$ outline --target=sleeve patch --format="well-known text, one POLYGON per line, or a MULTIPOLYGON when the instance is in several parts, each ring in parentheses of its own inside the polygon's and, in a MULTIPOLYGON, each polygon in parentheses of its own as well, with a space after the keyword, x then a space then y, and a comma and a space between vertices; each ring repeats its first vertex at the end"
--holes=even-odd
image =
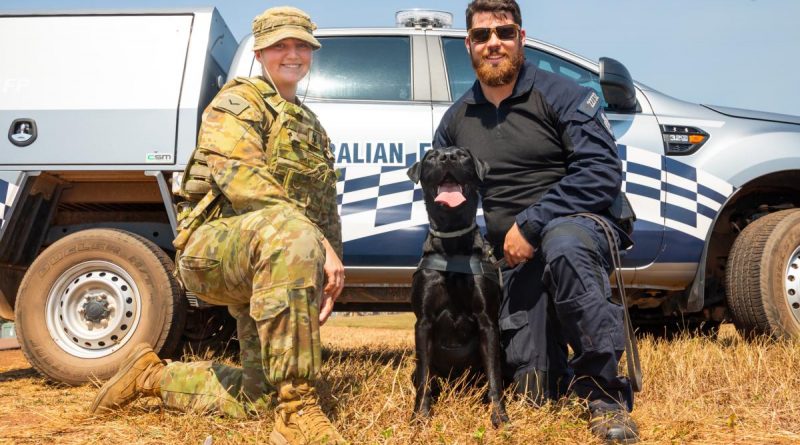
POLYGON ((578 107, 578 111, 589 117, 594 117, 596 113, 600 106, 601 101, 599 95, 594 91, 590 91, 586 98, 582 102, 580 106, 578 107))
POLYGON ((610 122, 605 113, 601 111, 599 114, 600 116, 600 120, 604 127, 612 137, 613 139, 614 137, 613 129, 610 122))
POLYGON ((226 95, 213 105, 216 108, 228 112, 236 116, 238 116, 250 107, 250 104, 244 99, 238 96, 232 95, 226 95))

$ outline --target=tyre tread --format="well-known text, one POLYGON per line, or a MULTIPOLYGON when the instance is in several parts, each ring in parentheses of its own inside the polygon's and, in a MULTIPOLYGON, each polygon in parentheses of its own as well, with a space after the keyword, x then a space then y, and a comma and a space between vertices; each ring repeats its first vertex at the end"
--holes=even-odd
MULTIPOLYGON (((162 331, 167 334, 159 336, 158 344, 152 345, 154 350, 160 354, 169 355, 176 351, 180 345, 181 337, 186 315, 186 300, 183 298, 179 283, 172 273, 174 266, 172 259, 154 243, 146 238, 123 230, 111 228, 96 228, 78 232, 55 242, 42 252, 32 264, 28 271, 34 270, 40 260, 48 250, 57 250, 63 245, 73 242, 78 237, 94 236, 104 237, 110 241, 115 241, 124 244, 136 243, 152 254, 160 264, 167 276, 172 298, 171 304, 166 305, 168 312, 162 331)), ((41 356, 46 355, 44 346, 28 339, 25 323, 18 322, 16 328, 24 356, 35 370, 50 380, 75 385, 85 383, 88 377, 67 369, 58 369, 57 376, 53 374, 53 363, 41 363, 41 356)), ((18 321, 26 318, 24 304, 20 304, 29 287, 36 278, 30 274, 26 273, 19 287, 15 317, 18 321)))
POLYGON ((174 275, 174 261, 157 245, 143 236, 120 229, 111 229, 104 229, 130 237, 136 240, 152 253, 158 260, 167 274, 170 287, 170 293, 173 297, 173 301, 170 307, 171 311, 168 315, 165 327, 168 334, 164 336, 158 345, 152 345, 153 349, 161 355, 170 355, 180 347, 182 332, 186 317, 187 309, 187 303, 183 295, 181 287, 178 281, 174 275))
POLYGON ((769 309, 766 285, 770 271, 765 269, 766 255, 770 254, 768 246, 776 227, 794 215, 800 215, 800 210, 792 209, 769 214, 754 221, 746 227, 736 239, 731 249, 726 270, 726 291, 728 304, 734 323, 738 330, 747 336, 758 335, 776 335, 774 317, 769 309))

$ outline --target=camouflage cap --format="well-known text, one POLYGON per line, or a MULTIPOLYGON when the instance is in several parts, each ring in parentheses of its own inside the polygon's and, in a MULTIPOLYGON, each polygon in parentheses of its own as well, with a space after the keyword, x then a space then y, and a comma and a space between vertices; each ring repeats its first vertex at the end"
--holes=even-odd
POLYGON ((256 51, 270 46, 285 38, 294 38, 310 43, 314 49, 318 49, 322 46, 312 33, 316 29, 316 25, 311 21, 309 15, 297 8, 286 6, 270 8, 254 18, 252 26, 254 38, 254 46, 252 50, 256 51))

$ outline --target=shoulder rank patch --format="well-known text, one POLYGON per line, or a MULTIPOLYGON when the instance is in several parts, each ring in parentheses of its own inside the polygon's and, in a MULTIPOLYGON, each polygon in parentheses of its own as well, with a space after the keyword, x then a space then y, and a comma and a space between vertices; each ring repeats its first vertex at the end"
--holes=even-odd
POLYGON ((220 98, 220 99, 214 106, 214 107, 228 112, 236 116, 238 116, 245 110, 250 107, 250 104, 244 99, 238 96, 230 94, 227 94, 220 98))
POLYGON ((604 112, 601 110, 599 114, 600 120, 603 126, 613 138, 615 138, 612 127, 609 120, 604 112))
POLYGON ((600 98, 598 94, 594 91, 590 91, 589 93, 578 108, 578 112, 579 111, 589 117, 594 117, 597 111, 600 106, 600 98))

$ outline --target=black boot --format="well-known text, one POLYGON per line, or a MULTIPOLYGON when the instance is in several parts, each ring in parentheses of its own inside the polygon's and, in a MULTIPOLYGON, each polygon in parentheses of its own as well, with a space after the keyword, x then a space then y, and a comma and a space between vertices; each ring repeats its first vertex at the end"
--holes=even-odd
POLYGON ((608 444, 632 444, 639 442, 639 434, 637 425, 625 408, 617 404, 613 405, 598 401, 589 403, 590 417, 590 428, 593 434, 608 444))

